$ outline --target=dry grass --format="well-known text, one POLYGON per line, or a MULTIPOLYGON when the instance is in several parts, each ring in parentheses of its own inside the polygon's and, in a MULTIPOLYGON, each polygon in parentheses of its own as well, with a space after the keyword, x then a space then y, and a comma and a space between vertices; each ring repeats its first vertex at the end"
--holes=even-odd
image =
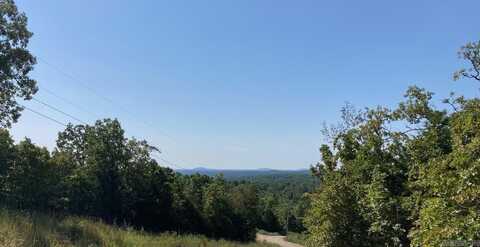
POLYGON ((165 233, 156 235, 134 230, 129 228, 123 228, 107 225, 101 222, 77 217, 69 217, 61 219, 37 214, 29 216, 14 212, 0 209, 0 246, 5 247, 67 247, 71 246, 92 247, 98 246, 113 247, 144 247, 148 246, 173 247, 274 247, 271 245, 256 243, 245 244, 221 240, 210 240, 202 236, 188 235, 179 235, 172 233, 165 233))

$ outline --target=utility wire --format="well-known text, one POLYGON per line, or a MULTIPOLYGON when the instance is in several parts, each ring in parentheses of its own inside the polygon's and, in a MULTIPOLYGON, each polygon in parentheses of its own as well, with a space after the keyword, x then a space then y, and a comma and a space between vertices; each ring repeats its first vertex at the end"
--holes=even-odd
POLYGON ((87 113, 96 119, 102 118, 100 116, 86 109, 86 108, 79 105, 70 100, 65 97, 59 95, 55 93, 51 90, 47 89, 44 85, 40 86, 40 90, 41 92, 45 92, 57 98, 74 107, 86 113, 87 113))
POLYGON ((76 117, 61 110, 51 105, 40 100, 36 98, 32 98, 34 101, 39 103, 53 110, 71 118, 77 121, 86 125, 89 125, 86 122, 76 117))
MULTIPOLYGON (((85 83, 83 81, 55 66, 41 57, 37 57, 37 58, 49 67, 68 78, 73 81, 77 82, 79 84, 78 85, 82 86, 86 89, 92 94, 98 97, 121 110, 124 112, 129 114, 132 119, 146 126, 151 128, 155 128, 155 127, 152 123, 145 121, 140 121, 136 113, 131 111, 127 109, 123 106, 117 103, 113 100, 99 92, 85 83)), ((156 132, 157 132, 163 136, 166 137, 172 141, 174 141, 175 140, 166 133, 162 131, 156 130, 156 132)))
POLYGON ((19 104, 21 105, 20 106, 40 116, 56 123, 65 127, 67 127, 67 124, 63 123, 62 122, 51 117, 39 112, 28 107, 24 105, 19 104))
MULTIPOLYGON (((50 63, 41 57, 37 57, 38 59, 51 68, 64 76, 78 83, 78 85, 82 86, 88 90, 92 94, 100 98, 121 110, 129 114, 132 119, 143 124, 143 125, 155 128, 155 126, 149 122, 139 120, 139 118, 135 116, 136 114, 117 103, 111 99, 98 92, 87 84, 68 73, 65 72, 58 67, 50 63)), ((84 108, 72 102, 66 98, 59 95, 55 93, 51 90, 46 89, 45 87, 41 87, 44 91, 66 102, 67 103, 85 111, 84 108)), ((167 160, 157 155, 157 158, 170 165, 182 169, 186 169, 181 166, 167 160)), ((70 114, 66 113, 62 111, 57 108, 49 106, 50 108, 60 112, 78 121, 86 124, 85 122, 77 118, 70 114)), ((156 130, 163 136, 169 138, 172 142, 174 139, 167 134, 163 132, 156 130)), ((97 115, 93 113, 86 111, 92 115, 97 115)))
POLYGON ((179 165, 169 161, 158 155, 152 153, 151 155, 167 164, 168 165, 181 169, 187 169, 179 165))
MULTIPOLYGON (((56 123, 65 127, 68 125, 64 123, 51 117, 44 114, 21 104, 18 104, 25 109, 30 111, 46 119, 56 123)), ((71 115, 60 110, 59 109, 48 104, 32 98, 36 101, 46 106, 70 117, 80 122, 82 122, 88 125, 88 124, 77 118, 71 115)), ((160 160, 164 162, 168 165, 181 169, 185 169, 185 168, 172 162, 165 159, 154 153, 151 153, 151 155, 160 160)))
POLYGON ((112 100, 107 97, 103 96, 103 95, 98 93, 92 88, 87 84, 78 79, 70 74, 65 72, 59 68, 60 67, 55 66, 44 59, 40 57, 37 56, 37 59, 41 61, 48 66, 59 73, 72 80, 75 81, 84 87, 92 93, 96 95, 97 97, 101 98, 106 101, 110 103, 115 104, 112 100))

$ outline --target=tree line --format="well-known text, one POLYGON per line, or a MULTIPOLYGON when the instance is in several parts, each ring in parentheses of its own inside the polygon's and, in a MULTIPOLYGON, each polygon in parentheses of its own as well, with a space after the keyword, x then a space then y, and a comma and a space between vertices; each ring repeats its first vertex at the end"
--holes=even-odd
POLYGON ((108 223, 133 226, 149 231, 175 231, 181 233, 198 233, 215 238, 221 238, 248 241, 254 239, 258 218, 258 199, 256 187, 252 184, 227 182, 220 176, 215 178, 199 175, 184 176, 176 173, 170 169, 161 167, 149 154, 155 148, 142 141, 126 138, 118 120, 107 120, 98 121, 92 126, 85 125, 69 126, 63 131, 59 133, 55 150, 51 153, 45 148, 38 147, 27 138, 16 145, 5 128, 0 130, 0 205, 18 210, 47 212, 51 214, 88 216, 102 219, 108 223))
POLYGON ((220 176, 213 177, 199 174, 183 175, 161 165, 149 155, 157 149, 144 141, 125 138, 123 129, 117 120, 104 119, 92 125, 69 125, 59 133, 54 150, 50 152, 46 148, 37 146, 28 137, 16 144, 6 129, 0 129, 0 206, 27 212, 42 212, 56 216, 73 215, 98 218, 110 224, 131 226, 153 232, 170 231, 201 234, 211 237, 247 241, 254 239, 257 228, 273 232, 283 233, 287 230, 300 232, 305 230, 302 220, 309 205, 309 199, 305 193, 313 190, 317 182, 306 174, 299 175, 295 174, 259 177, 229 181, 220 176))
MULTIPOLYGON (((322 161, 311 169, 322 181, 319 189, 311 195, 312 204, 305 221, 309 232, 309 246, 477 246, 480 235, 480 98, 469 99, 453 94, 442 102, 448 107, 442 109, 436 108, 432 102, 433 93, 415 86, 409 88, 405 95, 405 100, 392 109, 382 106, 360 110, 348 105, 342 111, 342 120, 339 125, 327 127, 324 132, 331 142, 320 148, 322 161)), ((471 66, 454 73, 454 80, 465 78, 480 82, 480 42, 468 44, 461 48, 459 55, 471 66)))

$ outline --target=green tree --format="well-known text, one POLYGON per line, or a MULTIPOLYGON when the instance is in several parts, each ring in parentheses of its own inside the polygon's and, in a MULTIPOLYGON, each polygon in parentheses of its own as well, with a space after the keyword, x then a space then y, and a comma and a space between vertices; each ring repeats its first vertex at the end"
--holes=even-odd
POLYGON ((12 123, 17 121, 23 108, 17 101, 17 97, 28 101, 37 91, 36 81, 29 77, 29 73, 31 72, 36 61, 35 57, 31 55, 27 47, 32 34, 27 28, 27 16, 23 13, 19 12, 13 0, 1 0, 0 3, 0 127, 10 127, 12 123))
POLYGON ((278 200, 271 194, 268 194, 260 199, 260 215, 261 213, 260 221, 259 225, 261 229, 271 232, 278 232, 282 231, 282 227, 280 223, 276 214, 277 209, 279 206, 278 200))
POLYGON ((313 168, 315 174, 321 177, 322 181, 321 187, 312 197, 312 210, 307 214, 306 223, 311 235, 310 245, 314 246, 320 244, 324 246, 400 246, 408 244, 407 233, 408 222, 399 203, 403 199, 407 180, 408 169, 406 149, 403 144, 403 134, 389 130, 389 123, 396 118, 391 110, 381 107, 367 109, 363 112, 356 111, 352 113, 348 108, 342 112, 345 123, 341 124, 342 128, 335 128, 331 146, 335 152, 325 145, 320 149, 323 161, 313 168))
POLYGON ((480 154, 477 150, 480 150, 480 99, 462 100, 457 112, 453 113, 450 120, 452 139, 452 152, 432 158, 419 169, 419 183, 425 192, 416 226, 412 231, 413 242, 414 246, 438 246, 452 240, 474 241, 480 238, 480 180, 478 175, 480 171, 480 154))
POLYGON ((346 179, 340 171, 336 170, 337 164, 336 158, 333 158, 333 154, 328 146, 324 145, 320 150, 322 155, 322 161, 312 168, 317 175, 321 176, 322 182, 321 186, 316 192, 311 195, 311 207, 306 216, 305 221, 306 226, 310 234, 306 246, 368 246, 366 236, 366 224, 360 215, 359 204, 355 196, 355 192, 350 181, 346 179))
POLYGON ((0 202, 4 202, 7 198, 6 197, 8 193, 7 181, 8 177, 8 173, 13 164, 15 157, 15 147, 14 142, 9 133, 6 129, 0 129, 0 202))
POLYGON ((367 235, 367 228, 366 224, 360 215, 358 203, 350 183, 339 174, 335 173, 330 175, 324 182, 318 192, 312 195, 312 206, 305 219, 305 223, 309 232, 309 238, 307 242, 307 246, 315 247, 326 246, 338 247, 349 246, 368 246, 367 235))
POLYGON ((203 214, 206 220, 211 236, 218 238, 227 236, 230 238, 235 235, 235 228, 239 226, 234 225, 232 218, 233 211, 229 204, 228 197, 226 189, 225 182, 222 178, 217 178, 206 187, 204 192, 203 199, 204 199, 203 214))
POLYGON ((170 216, 172 201, 172 191, 171 184, 173 177, 172 170, 160 167, 155 160, 150 157, 150 152, 157 149, 149 145, 146 141, 129 140, 126 146, 129 158, 126 166, 121 170, 122 184, 122 189, 121 193, 122 201, 122 217, 129 222, 133 222, 136 226, 151 230, 169 230, 173 220, 170 216))
POLYGON ((462 69, 454 73, 454 80, 457 80, 463 77, 468 78, 474 79, 480 82, 480 41, 474 42, 469 43, 462 47, 459 53, 459 57, 465 60, 470 64, 470 68, 466 69, 462 69))
MULTIPOLYGON (((172 226, 172 230, 181 233, 195 233, 208 234, 208 230, 202 215, 203 212, 198 210, 198 205, 196 206, 192 203, 191 199, 192 199, 191 195, 187 197, 186 189, 188 188, 187 183, 190 184, 191 176, 185 176, 178 174, 176 174, 173 180, 172 185, 172 194, 173 198, 172 207, 172 212, 171 214, 173 219, 172 226)), ((199 203, 202 203, 201 199, 199 203)))
POLYGON ((255 239, 256 228, 259 222, 259 200, 257 188, 252 184, 245 183, 236 186, 229 192, 230 196, 230 203, 232 206, 236 217, 243 223, 239 226, 243 226, 242 233, 244 240, 250 240, 255 239))
POLYGON ((16 145, 16 158, 14 163, 10 168, 8 172, 7 187, 9 191, 11 205, 17 208, 24 209, 48 211, 56 207, 57 190, 56 186, 59 182, 59 178, 56 174, 56 168, 50 161, 50 155, 47 149, 35 146, 28 138, 16 145))

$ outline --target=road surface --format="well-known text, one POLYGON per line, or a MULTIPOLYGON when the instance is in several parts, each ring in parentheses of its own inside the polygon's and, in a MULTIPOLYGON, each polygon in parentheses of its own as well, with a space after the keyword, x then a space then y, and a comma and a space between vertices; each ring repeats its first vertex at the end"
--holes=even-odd
POLYGON ((257 234, 257 241, 260 242, 265 242, 279 245, 281 247, 304 247, 301 245, 297 244, 286 241, 286 237, 284 236, 273 236, 261 234, 257 234))

